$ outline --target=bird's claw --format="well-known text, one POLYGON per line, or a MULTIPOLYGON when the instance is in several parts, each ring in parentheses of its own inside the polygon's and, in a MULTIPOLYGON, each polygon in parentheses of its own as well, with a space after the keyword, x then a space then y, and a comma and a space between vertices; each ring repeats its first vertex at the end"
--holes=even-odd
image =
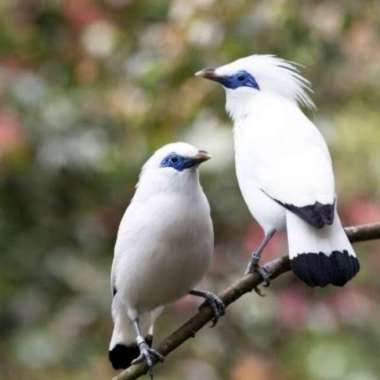
POLYGON ((225 313, 225 305, 223 301, 216 295, 210 292, 206 292, 204 298, 205 296, 205 300, 200 306, 200 308, 207 306, 207 305, 211 307, 214 315, 212 321, 211 327, 214 327, 217 323, 220 317, 222 317, 225 313))
POLYGON ((259 295, 261 297, 265 297, 265 295, 258 286, 254 287, 253 289, 257 295, 259 295))
POLYGON ((256 270, 259 266, 258 264, 260 259, 260 255, 258 252, 254 251, 251 255, 251 260, 250 260, 244 273, 246 275, 255 272, 256 270))
POLYGON ((164 356, 156 350, 152 348, 144 341, 145 342, 143 342, 139 344, 140 354, 138 357, 131 362, 132 365, 145 361, 147 365, 149 368, 149 374, 152 380, 153 378, 153 367, 156 362, 163 362, 164 360, 164 356))
MULTIPOLYGON (((270 286, 270 282, 269 280, 271 276, 271 274, 265 266, 257 266, 254 270, 254 272, 258 273, 261 277, 263 281, 263 285, 264 287, 268 287, 270 286)), ((262 293, 261 289, 256 286, 254 289, 254 290, 259 296, 263 297, 266 295, 262 293)))
MULTIPOLYGON (((245 274, 254 273, 258 273, 261 277, 263 281, 263 286, 265 287, 269 287, 270 285, 270 278, 272 273, 264 266, 259 266, 258 264, 260 258, 258 256, 255 252, 252 254, 252 258, 247 267, 245 274)), ((257 285, 254 289, 254 290, 259 296, 263 297, 265 296, 260 289, 259 289, 257 285)))
POLYGON ((262 277, 263 281, 263 286, 265 287, 269 287, 270 285, 270 278, 272 273, 264 266, 258 267, 257 267, 255 271, 262 277))

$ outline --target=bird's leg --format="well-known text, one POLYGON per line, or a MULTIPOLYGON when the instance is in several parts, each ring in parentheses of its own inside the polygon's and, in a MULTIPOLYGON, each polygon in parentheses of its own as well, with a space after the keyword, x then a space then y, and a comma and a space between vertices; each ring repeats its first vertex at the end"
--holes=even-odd
POLYGON ((133 320, 133 324, 136 334, 136 342, 140 350, 140 354, 137 358, 133 360, 131 364, 135 364, 141 362, 145 360, 149 368, 149 373, 151 380, 153 380, 153 368, 154 364, 158 361, 164 361, 164 356, 160 353, 149 346, 145 340, 142 334, 139 326, 139 322, 138 318, 133 320))
POLYGON ((215 326, 219 318, 225 314, 225 306, 223 301, 216 295, 211 292, 207 291, 203 291, 194 289, 190 290, 189 294, 196 296, 201 297, 205 299, 204 303, 201 304, 200 307, 201 308, 207 305, 209 305, 212 309, 214 315, 212 320, 212 324, 211 327, 215 326))
MULTIPOLYGON (((259 262, 263 251, 266 246, 274 235, 276 231, 275 229, 271 229, 270 231, 266 233, 263 239, 260 243, 256 250, 252 251, 251 258, 245 271, 245 274, 256 272, 260 274, 264 282, 264 286, 269 286, 269 280, 271 273, 264 267, 259 267, 259 262)), ((255 288, 256 292, 260 295, 262 295, 259 289, 255 288)))

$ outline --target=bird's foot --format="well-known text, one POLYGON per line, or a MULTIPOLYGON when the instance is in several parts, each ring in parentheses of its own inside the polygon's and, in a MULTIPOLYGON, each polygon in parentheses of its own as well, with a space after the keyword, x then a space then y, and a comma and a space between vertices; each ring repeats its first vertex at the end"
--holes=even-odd
MULTIPOLYGON (((261 277, 263 280, 263 286, 265 287, 269 287, 270 283, 270 278, 272 273, 264 266, 259 266, 260 255, 256 252, 253 252, 252 255, 251 259, 246 269, 245 274, 246 275, 252 273, 258 273, 261 277)), ((254 288, 255 292, 260 296, 265 296, 262 292, 260 288, 259 289, 258 286, 254 288)))
POLYGON ((202 291, 203 295, 201 296, 205 298, 205 300, 200 306, 200 308, 207 306, 207 305, 211 307, 214 315, 212 320, 212 324, 211 327, 214 327, 217 323, 220 317, 222 317, 225 313, 225 306, 223 301, 216 295, 211 292, 206 291, 202 291))
POLYGON ((246 275, 255 272, 259 266, 259 261, 261 257, 261 256, 257 251, 253 251, 255 252, 252 252, 250 261, 249 262, 244 273, 244 275, 246 275))
MULTIPOLYGON (((269 287, 270 285, 270 278, 272 274, 265 266, 259 266, 253 270, 257 273, 262 277, 263 281, 263 286, 265 287, 269 287)), ((255 290, 257 294, 261 296, 265 296, 257 286, 255 289, 255 290)))
POLYGON ((152 348, 143 340, 144 341, 139 342, 138 344, 140 352, 140 355, 130 363, 132 364, 136 364, 145 361, 146 363, 149 368, 149 374, 151 379, 153 380, 153 367, 156 362, 163 362, 164 360, 164 356, 156 350, 152 348))

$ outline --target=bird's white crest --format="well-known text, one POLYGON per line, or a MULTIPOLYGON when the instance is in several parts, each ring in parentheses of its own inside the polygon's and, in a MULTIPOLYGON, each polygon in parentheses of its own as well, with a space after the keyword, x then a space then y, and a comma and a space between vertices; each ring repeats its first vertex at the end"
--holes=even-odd
POLYGON ((227 110, 233 117, 242 113, 241 109, 248 106, 254 98, 260 96, 274 96, 289 100, 298 104, 298 105, 313 109, 315 106, 310 96, 312 92, 311 83, 300 74, 297 64, 272 55, 251 55, 234 61, 228 64, 218 67, 214 72, 219 76, 229 76, 243 70, 248 72, 255 78, 260 90, 256 90, 246 87, 241 87, 233 90, 226 88, 227 102, 227 110))

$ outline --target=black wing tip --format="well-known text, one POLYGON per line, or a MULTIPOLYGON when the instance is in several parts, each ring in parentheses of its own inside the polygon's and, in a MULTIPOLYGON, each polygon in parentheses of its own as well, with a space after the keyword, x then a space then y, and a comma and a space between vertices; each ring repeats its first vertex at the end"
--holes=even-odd
POLYGON ((324 287, 329 284, 342 287, 360 271, 360 265, 357 258, 349 254, 347 250, 342 251, 334 251, 329 255, 324 254, 323 252, 315 253, 301 253, 291 259, 291 267, 296 276, 306 283, 309 287, 324 287))
MULTIPOLYGON (((120 344, 115 345, 108 353, 108 356, 113 368, 116 370, 128 368, 133 360, 138 357, 140 353, 139 348, 136 343, 128 345, 120 344)), ((152 346, 153 337, 149 334, 145 339, 149 346, 152 346)))
POLYGON ((320 229, 326 225, 332 225, 334 221, 334 216, 335 202, 331 204, 323 204, 319 202, 315 202, 314 204, 300 207, 290 204, 283 203, 277 200, 275 200, 279 203, 284 207, 298 216, 314 227, 320 229))
POLYGON ((268 196, 273 200, 298 216, 314 227, 320 229, 326 225, 332 225, 334 221, 334 215, 336 199, 332 204, 323 204, 317 201, 313 204, 304 206, 297 206, 293 204, 283 202, 271 196, 265 191, 261 189, 262 192, 268 196))

